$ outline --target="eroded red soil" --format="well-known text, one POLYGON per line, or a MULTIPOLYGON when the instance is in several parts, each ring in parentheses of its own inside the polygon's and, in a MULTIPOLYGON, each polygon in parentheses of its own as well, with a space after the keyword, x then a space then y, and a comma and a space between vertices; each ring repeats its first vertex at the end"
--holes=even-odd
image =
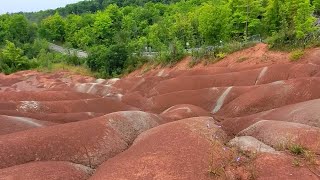
POLYGON ((266 179, 311 180, 320 178, 320 49, 309 49, 300 61, 291 63, 287 53, 268 51, 266 44, 259 44, 254 47, 232 54, 215 64, 205 66, 200 64, 191 69, 187 66, 191 58, 185 58, 182 62, 171 68, 155 67, 148 71, 146 66, 121 79, 111 79, 107 80, 71 75, 66 72, 48 74, 31 71, 20 72, 8 76, 0 75, 0 180, 19 179, 33 180, 52 179, 136 180, 160 180, 245 179, 266 179))

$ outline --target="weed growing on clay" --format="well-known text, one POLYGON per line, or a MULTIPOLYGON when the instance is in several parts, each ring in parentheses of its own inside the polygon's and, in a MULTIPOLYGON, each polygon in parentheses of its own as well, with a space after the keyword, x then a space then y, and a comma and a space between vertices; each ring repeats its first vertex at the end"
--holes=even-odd
POLYGON ((290 61, 292 61, 292 62, 300 60, 304 54, 304 50, 300 49, 296 50, 295 50, 291 52, 290 57, 290 61))

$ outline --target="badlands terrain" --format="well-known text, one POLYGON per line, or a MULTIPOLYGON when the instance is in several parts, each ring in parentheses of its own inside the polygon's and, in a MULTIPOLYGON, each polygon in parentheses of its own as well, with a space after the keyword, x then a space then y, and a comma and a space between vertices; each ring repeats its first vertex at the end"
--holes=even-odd
POLYGON ((259 44, 254 47, 232 54, 217 63, 205 66, 201 64, 188 69, 188 57, 172 68, 151 68, 146 66, 120 79, 111 79, 107 80, 84 77, 63 72, 48 74, 31 71, 24 71, 6 76, 0 74, 0 180, 7 180, 80 180, 84 179, 97 180, 188 180, 222 179, 313 180, 320 180, 320 49, 309 49, 298 62, 290 62, 288 53, 268 51, 266 44, 259 44))

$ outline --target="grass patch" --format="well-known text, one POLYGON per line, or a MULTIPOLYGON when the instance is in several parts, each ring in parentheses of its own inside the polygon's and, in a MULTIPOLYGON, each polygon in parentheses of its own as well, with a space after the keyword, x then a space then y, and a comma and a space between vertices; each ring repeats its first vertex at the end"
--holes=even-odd
POLYGON ((188 67, 191 68, 197 65, 199 62, 198 60, 192 60, 188 63, 188 67))
POLYGON ((63 63, 55 63, 50 66, 46 67, 40 67, 36 69, 41 72, 52 73, 56 72, 67 71, 71 73, 72 74, 95 77, 97 75, 94 73, 88 68, 82 65, 78 66, 70 65, 63 63))
POLYGON ((223 52, 219 52, 216 56, 216 58, 221 59, 225 58, 227 55, 227 54, 223 52))
POLYGON ((300 49, 299 49, 292 51, 290 55, 290 61, 294 62, 300 60, 298 59, 302 59, 301 58, 304 54, 304 50, 300 49))
POLYGON ((242 56, 238 58, 237 61, 239 63, 240 63, 245 61, 249 58, 247 57, 242 56))
POLYGON ((302 166, 301 165, 301 163, 299 159, 295 158, 294 157, 293 163, 292 161, 293 166, 298 167, 302 166))
MULTIPOLYGON (((203 47, 196 51, 192 52, 192 57, 197 60, 197 63, 203 61, 205 65, 215 63, 224 58, 228 55, 241 50, 255 46, 258 43, 256 42, 240 42, 235 41, 224 44, 223 46, 218 46, 212 49, 207 49, 204 47, 203 47)), ((193 65, 194 64, 189 65, 192 67, 193 65)), ((243 61, 247 59, 242 59, 243 61)))
POLYGON ((238 42, 234 41, 236 42, 231 42, 226 44, 222 47, 218 48, 218 52, 222 52, 226 54, 227 55, 241 50, 249 48, 254 46, 259 42, 238 42))
POLYGON ((316 164, 316 156, 314 152, 306 150, 304 153, 304 156, 305 160, 311 164, 316 164))
POLYGON ((298 144, 293 144, 289 146, 288 149, 292 154, 297 155, 304 155, 304 154, 306 150, 304 147, 298 144))
POLYGON ((142 74, 144 74, 150 71, 150 70, 154 68, 154 65, 153 65, 149 63, 150 64, 145 64, 145 66, 142 70, 142 74))

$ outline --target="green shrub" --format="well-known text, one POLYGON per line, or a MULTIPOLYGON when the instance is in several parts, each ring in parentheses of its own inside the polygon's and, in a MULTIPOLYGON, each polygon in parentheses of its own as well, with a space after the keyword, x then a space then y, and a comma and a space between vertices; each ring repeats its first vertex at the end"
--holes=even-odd
POLYGON ((222 46, 215 49, 215 54, 223 53, 228 54, 234 53, 234 52, 242 50, 256 45, 258 43, 256 42, 243 42, 234 41, 227 43, 222 46))
POLYGON ((89 49, 89 56, 86 62, 88 66, 89 66, 91 70, 95 71, 99 71, 104 65, 104 60, 105 62, 107 58, 107 54, 108 48, 104 46, 100 45, 98 46, 93 46, 93 47, 89 49))
POLYGON ((188 64, 189 68, 191 68, 197 65, 200 61, 197 59, 192 59, 188 64))
POLYGON ((219 59, 222 59, 226 57, 228 55, 226 53, 220 52, 215 56, 219 59))
POLYGON ((41 68, 51 70, 52 68, 52 61, 54 58, 54 54, 46 51, 47 50, 42 49, 39 53, 36 60, 37 60, 38 64, 38 67, 41 68))
POLYGON ((107 74, 115 76, 115 75, 119 75, 123 72, 125 65, 126 61, 128 60, 129 54, 129 53, 125 45, 121 44, 116 44, 118 45, 113 45, 108 48, 106 65, 105 68, 107 74))
POLYGON ((301 58, 304 54, 304 50, 300 49, 298 49, 293 51, 292 51, 290 55, 290 61, 298 61, 300 58, 301 60, 301 58))
POLYGON ((295 49, 303 49, 307 47, 311 47, 318 46, 320 45, 320 32, 311 33, 306 36, 305 38, 299 39, 296 38, 295 34, 292 33, 288 34, 282 32, 278 33, 272 33, 274 34, 270 37, 266 39, 266 41, 268 44, 270 49, 276 50, 287 51, 291 51, 295 49))
POLYGON ((23 56, 24 53, 22 49, 16 47, 15 44, 9 41, 6 41, 6 44, 4 48, 0 53, 0 71, 6 73, 4 74, 8 74, 21 70, 25 70, 30 69, 30 63, 29 59, 25 56, 23 56))
POLYGON ((191 54, 194 60, 197 61, 204 58, 208 58, 208 54, 206 50, 204 49, 206 48, 200 48, 196 50, 192 50, 192 53, 191 54))
POLYGON ((24 50, 24 54, 30 59, 36 58, 39 55, 40 51, 44 50, 44 51, 48 52, 49 51, 48 46, 49 48, 49 45, 47 41, 43 39, 34 39, 36 40, 32 43, 27 43, 22 45, 22 49, 24 50))
POLYGON ((89 69, 89 68, 84 65, 78 66, 71 65, 64 63, 58 63, 52 64, 51 62, 50 66, 44 67, 46 66, 39 66, 37 69, 38 71, 43 72, 47 72, 49 73, 63 71, 67 71, 73 74, 75 74, 85 76, 90 76, 92 77, 97 75, 89 69))
POLYGON ((118 45, 113 45, 108 48, 104 46, 96 46, 90 49, 89 52, 89 57, 88 57, 86 62, 88 66, 92 71, 96 71, 99 72, 100 76, 104 77, 108 77, 120 75, 124 70, 126 62, 127 62, 129 55, 129 53, 125 45, 121 44, 116 44, 118 45))
POLYGON ((81 65, 85 63, 85 59, 84 58, 80 58, 75 54, 70 54, 68 55, 67 55, 65 60, 67 64, 77 66, 81 65))
POLYGON ((140 68, 150 60, 146 57, 144 57, 139 54, 136 54, 134 55, 129 56, 129 57, 125 64, 125 72, 123 73, 130 73, 139 68, 140 68))
POLYGON ((291 153, 297 155, 303 155, 306 150, 304 147, 298 144, 293 144, 288 147, 288 148, 291 153))
POLYGON ((166 49, 160 52, 159 51, 158 59, 157 59, 160 64, 165 65, 172 65, 176 63, 180 60, 185 56, 185 50, 181 42, 174 40, 171 44, 169 48, 170 49, 166 49))

